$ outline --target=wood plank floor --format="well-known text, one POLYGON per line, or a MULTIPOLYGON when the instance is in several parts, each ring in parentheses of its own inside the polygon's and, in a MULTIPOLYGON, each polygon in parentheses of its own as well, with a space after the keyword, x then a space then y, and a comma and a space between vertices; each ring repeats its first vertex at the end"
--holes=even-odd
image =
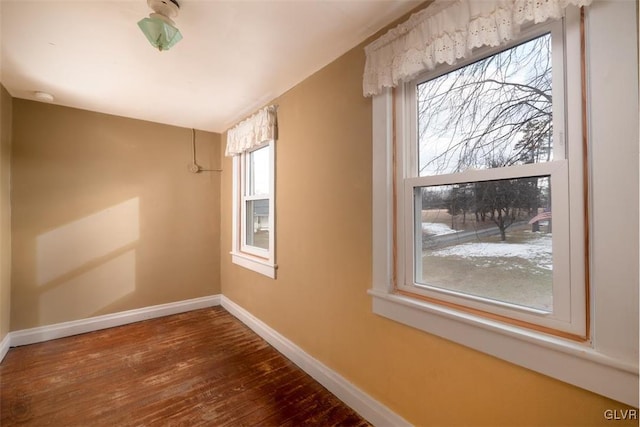
POLYGON ((7 426, 296 426, 306 425, 329 426, 365 426, 370 425, 324 388, 221 307, 214 307, 90 333, 11 349, 0 366, 0 425, 7 426))

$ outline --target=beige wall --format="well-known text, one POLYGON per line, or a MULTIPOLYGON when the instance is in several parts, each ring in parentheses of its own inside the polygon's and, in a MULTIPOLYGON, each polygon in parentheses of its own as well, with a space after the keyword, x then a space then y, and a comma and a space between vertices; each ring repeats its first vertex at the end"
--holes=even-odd
POLYGON ((360 45, 274 101, 278 105, 279 139, 277 143, 276 190, 278 279, 272 280, 232 264, 227 252, 231 247, 231 162, 226 158, 222 184, 222 290, 225 295, 397 413, 416 425, 587 425, 607 424, 602 412, 608 408, 625 408, 622 404, 372 314, 367 290, 371 287, 372 193, 371 101, 362 97, 361 87, 364 53, 360 45))
POLYGON ((10 330, 11 265, 11 217, 10 194, 10 167, 12 123, 12 98, 4 87, 0 85, 0 342, 10 330))
MULTIPOLYGON (((215 172, 190 173, 187 167, 191 160, 191 130, 23 100, 15 99, 13 113, 12 198, 13 260, 11 306, 11 331, 220 293, 219 244, 220 174, 215 172)), ((220 134, 197 132, 196 137, 199 163, 208 168, 219 168, 220 134)))

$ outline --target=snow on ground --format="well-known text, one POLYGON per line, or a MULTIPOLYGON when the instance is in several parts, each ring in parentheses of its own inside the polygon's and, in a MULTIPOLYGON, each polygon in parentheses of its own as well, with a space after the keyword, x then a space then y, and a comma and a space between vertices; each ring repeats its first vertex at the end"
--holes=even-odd
POLYGON ((443 235, 448 234, 455 233, 458 231, 451 229, 448 225, 440 223, 436 223, 422 222, 422 228, 423 232, 434 235, 443 235))
POLYGON ((471 242, 448 247, 438 250, 431 251, 430 255, 443 257, 450 256, 455 256, 463 258, 504 258, 515 257, 525 259, 535 263, 541 268, 548 270, 552 270, 552 243, 551 236, 543 235, 535 235, 532 239, 525 243, 520 243, 498 242, 494 243, 478 242, 471 242))

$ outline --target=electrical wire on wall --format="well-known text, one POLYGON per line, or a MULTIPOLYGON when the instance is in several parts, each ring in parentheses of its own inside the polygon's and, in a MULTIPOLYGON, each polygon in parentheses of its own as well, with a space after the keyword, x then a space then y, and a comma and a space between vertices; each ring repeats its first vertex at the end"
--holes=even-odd
POLYGON ((196 156, 195 132, 196 131, 192 127, 192 163, 188 167, 190 172, 194 173, 207 172, 222 172, 222 169, 206 169, 201 166, 197 163, 196 156))

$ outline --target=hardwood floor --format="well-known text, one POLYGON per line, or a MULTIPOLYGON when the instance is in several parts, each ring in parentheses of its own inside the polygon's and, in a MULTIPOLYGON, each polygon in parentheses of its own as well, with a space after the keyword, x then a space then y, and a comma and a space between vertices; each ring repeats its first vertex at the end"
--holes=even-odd
POLYGON ((11 349, 0 366, 0 426, 43 426, 297 426, 304 425, 331 426, 368 426, 367 422, 221 307, 214 307, 90 333, 11 349))

